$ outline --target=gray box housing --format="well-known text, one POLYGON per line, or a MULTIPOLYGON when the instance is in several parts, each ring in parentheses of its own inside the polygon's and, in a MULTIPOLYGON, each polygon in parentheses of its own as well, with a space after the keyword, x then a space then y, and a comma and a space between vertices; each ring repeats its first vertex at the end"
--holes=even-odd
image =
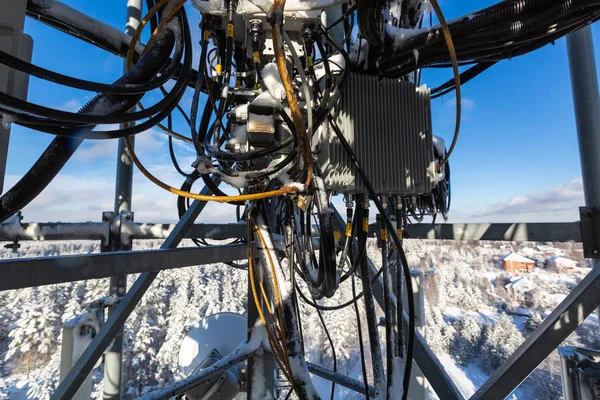
MULTIPOLYGON (((434 186, 435 165, 432 138, 430 91, 424 87, 417 88, 414 84, 408 82, 350 73, 340 100, 334 111, 334 116, 342 132, 356 154, 359 161, 365 170, 378 194, 395 195, 416 195, 431 192, 434 186)), ((366 194, 367 190, 334 132, 330 129, 318 135, 316 152, 320 167, 324 175, 326 188, 337 193, 366 194)))

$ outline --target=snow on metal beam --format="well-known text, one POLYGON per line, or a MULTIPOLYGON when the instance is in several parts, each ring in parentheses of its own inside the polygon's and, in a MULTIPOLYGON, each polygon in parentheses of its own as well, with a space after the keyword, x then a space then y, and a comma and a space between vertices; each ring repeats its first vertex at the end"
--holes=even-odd
POLYGON ((461 224, 407 224, 407 238, 414 239, 435 239, 458 240, 481 240, 504 241, 531 241, 554 242, 581 242, 581 236, 579 222, 570 223, 501 223, 461 224))
POLYGON ((0 282, 0 290, 7 290, 84 280, 105 278, 116 275, 165 270, 212 263, 237 261, 247 258, 247 245, 227 245, 225 246, 215 246, 188 248, 153 250, 130 252, 119 252, 69 256, 0 260, 0 268, 2 275, 0 282))
MULTIPOLYGON (((118 233, 120 221, 117 220, 111 224, 107 222, 59 223, 18 223, 15 218, 0 225, 0 241, 14 241, 73 240, 101 240, 106 244, 110 230, 118 233)), ((231 224, 194 224, 184 236, 186 238, 223 239, 238 238, 247 238, 247 227, 243 224, 229 223, 231 224)), ((137 223, 128 221, 121 231, 125 238, 142 239, 166 239, 175 228, 176 224, 163 224, 137 223)))
MULTIPOLYGON (((307 366, 309 371, 313 374, 329 381, 340 385, 357 392, 365 395, 364 383, 344 375, 338 373, 321 366, 307 362, 307 366)), ((375 388, 369 385, 369 392, 370 396, 375 396, 375 388)))

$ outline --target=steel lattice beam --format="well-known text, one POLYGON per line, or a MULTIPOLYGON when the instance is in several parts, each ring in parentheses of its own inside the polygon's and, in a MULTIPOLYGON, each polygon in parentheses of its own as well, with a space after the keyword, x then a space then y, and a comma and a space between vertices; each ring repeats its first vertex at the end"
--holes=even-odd
MULTIPOLYGON (((309 371, 313 374, 327 380, 362 394, 365 394, 365 390, 364 383, 344 375, 338 373, 321 366, 307 362, 307 366, 309 371)), ((369 385, 369 392, 370 396, 375 396, 375 388, 369 385)))
MULTIPOLYGON (((407 239, 435 239, 458 240, 481 240, 504 241, 528 241, 551 242, 581 242, 581 236, 579 222, 570 223, 482 223, 476 224, 472 223, 466 224, 410 224, 406 226, 407 239)), ((380 230, 374 230, 375 235, 380 230)))
MULTIPOLYGON (((411 224, 406 227, 407 239, 481 240, 504 241, 576 242, 581 242, 580 225, 578 221, 571 223, 519 223, 469 224, 411 224)), ((21 223, 19 227, 14 223, 0 224, 0 241, 79 240, 107 240, 110 229, 118 229, 107 222, 65 223, 21 223)), ((245 238, 247 233, 245 225, 233 223, 226 224, 193 224, 183 238, 225 239, 232 238, 245 238)), ((158 224, 129 222, 125 234, 134 239, 164 239, 175 229, 176 224, 158 224)), ((374 238, 380 231, 379 225, 373 223, 369 228, 369 235, 374 238)), ((318 236, 318 230, 314 230, 313 236, 318 236)))
POLYGON ((146 272, 152 272, 198 265, 241 260, 247 258, 247 245, 226 245, 224 246, 214 246, 190 248, 152 250, 142 251, 102 253, 86 255, 47 257, 28 259, 0 260, 0 270, 2 270, 2 280, 0 280, 0 290, 7 290, 92 279, 100 279, 122 274, 130 274, 146 272))
MULTIPOLYGON (((97 361, 110 343, 117 332, 123 325, 142 297, 158 275, 159 271, 142 273, 101 328, 98 333, 73 367, 65 379, 59 386, 51 399, 70 399, 75 393, 85 378, 92 370, 97 361)), ((173 249, 177 246, 206 205, 206 202, 194 201, 175 228, 162 245, 160 249, 173 249)), ((209 190, 205 187, 201 193, 209 195, 209 190)))
POLYGON ((542 361, 566 339, 600 304, 600 268, 594 268, 571 292, 521 345, 494 373, 477 391, 470 400, 489 399, 502 399, 509 395, 521 382, 527 378, 542 361))

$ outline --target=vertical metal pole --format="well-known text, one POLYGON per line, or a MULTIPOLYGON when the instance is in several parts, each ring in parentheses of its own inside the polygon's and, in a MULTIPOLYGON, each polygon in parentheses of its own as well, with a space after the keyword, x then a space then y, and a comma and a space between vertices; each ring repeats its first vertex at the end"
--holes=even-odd
MULTIPOLYGON (((0 50, 17 57, 25 61, 31 61, 33 46, 33 39, 28 35, 23 33, 27 2, 26 0, 0 0, 0 45, 0 50)), ((23 100, 27 98, 29 79, 28 75, 10 68, 4 65, 0 65, 0 92, 16 97, 23 100)), ((3 187, 8 153, 10 134, 10 124, 7 120, 3 120, 0 124, 0 192, 3 192, 3 187)))
MULTIPOLYGON (((133 175, 133 163, 130 155, 127 150, 125 141, 122 137, 118 142, 117 165, 115 192, 114 217, 119 218, 121 211, 131 211, 133 175)), ((115 335, 114 340, 105 353, 103 389, 103 399, 108 400, 117 400, 121 398, 122 390, 122 373, 123 327, 115 335)), ((142 0, 127 0, 127 9, 126 34, 132 36, 139 25, 142 17, 142 0)), ((109 296, 122 297, 126 294, 127 286, 127 275, 121 275, 110 278, 109 296)), ((109 247, 109 251, 131 250, 122 247, 121 241, 119 237, 113 239, 109 247)), ((134 136, 131 140, 134 146, 134 136)), ((123 70, 126 72, 126 65, 123 70)))
MULTIPOLYGON (((600 206, 600 100, 591 26, 588 26, 567 36, 567 44, 576 121, 585 201, 586 206, 600 206)), ((593 268, 599 268, 598 260, 593 260, 593 268)), ((597 314, 600 318, 600 308, 597 314)))

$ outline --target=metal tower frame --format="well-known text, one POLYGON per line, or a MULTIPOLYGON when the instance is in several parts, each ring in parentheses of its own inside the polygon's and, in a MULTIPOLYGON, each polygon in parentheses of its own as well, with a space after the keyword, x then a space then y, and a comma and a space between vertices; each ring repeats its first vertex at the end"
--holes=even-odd
MULTIPOLYGON (((88 347, 55 392, 52 399, 70 399, 110 345, 117 357, 108 374, 116 373, 120 376, 120 343, 116 341, 127 319, 160 271, 202 264, 233 261, 247 258, 247 246, 235 245, 177 248, 185 237, 220 238, 246 238, 246 228, 236 224, 193 224, 207 203, 195 200, 177 225, 152 226, 134 223, 131 211, 131 168, 120 164, 116 181, 117 196, 114 213, 104 213, 102 222, 79 224, 22 224, 18 221, 0 225, 0 240, 10 240, 16 245, 22 240, 56 240, 87 239, 102 240, 103 252, 98 254, 1 260, 0 291, 89 279, 111 278, 111 293, 123 296, 88 347), (133 239, 166 238, 159 250, 131 251, 131 241, 133 239), (122 277, 134 273, 141 273, 132 287, 125 292, 122 277), (213 233, 218 226, 218 237, 213 233)), ((588 27, 567 37, 586 203, 581 210, 581 223, 519 224, 473 224, 409 225, 406 230, 410 238, 473 240, 582 241, 587 256, 597 257, 600 248, 600 103, 592 42, 591 29, 588 27)), ((596 267, 585 277, 541 324, 474 394, 470 399, 505 398, 600 305, 600 268, 596 267)), ((422 336, 417 331, 414 359, 439 397, 452 400, 464 398, 422 336)), ((180 393, 249 357, 252 365, 253 352, 235 352, 208 368, 195 373, 192 377, 146 395, 143 399, 164 399, 180 393)), ((308 364, 309 370, 314 374, 361 393, 365 390, 362 383, 320 366, 308 364)), ((383 287, 381 276, 373 286, 375 300, 383 306, 383 287)), ((336 229, 343 231, 344 219, 336 212, 335 219, 336 229)), ((136 17, 139 0, 132 0, 129 17, 136 17)), ((117 382, 112 393, 105 393, 106 398, 119 398, 120 388, 117 382)), ((370 274, 377 273, 374 264, 369 261, 370 274)), ((371 226, 373 233, 378 231, 377 226, 371 226)), ((266 368, 274 368, 272 360, 266 368)), ((408 317, 405 313, 404 321, 407 325, 408 317)), ((124 150, 120 145, 120 158, 124 150)), ((252 366, 247 374, 254 373, 252 366)), ((201 193, 210 194, 206 188, 201 193)))

